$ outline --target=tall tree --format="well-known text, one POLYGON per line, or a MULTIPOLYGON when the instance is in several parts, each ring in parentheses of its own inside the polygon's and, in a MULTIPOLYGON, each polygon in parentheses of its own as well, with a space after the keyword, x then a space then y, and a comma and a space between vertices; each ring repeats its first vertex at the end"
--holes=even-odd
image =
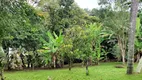
POLYGON ((98 14, 98 15, 102 21, 104 25, 105 27, 106 25, 106 29, 108 29, 111 33, 112 31, 111 35, 112 35, 117 39, 119 48, 120 48, 120 53, 122 57, 122 61, 124 65, 125 63, 126 48, 127 38, 127 33, 129 25, 129 15, 128 11, 127 11, 129 7, 127 6, 129 5, 125 5, 125 0, 121 0, 120 2, 120 0, 110 1, 106 0, 108 2, 104 2, 105 0, 103 1, 104 0, 100 0, 101 5, 104 6, 108 6, 104 8, 103 8, 99 10, 98 11, 103 15, 98 14), (113 7, 112 7, 110 3, 113 3, 114 4, 113 7))
POLYGON ((132 4, 131 5, 131 12, 130 23, 129 32, 130 30, 129 34, 128 45, 128 56, 127 69, 127 74, 132 74, 133 73, 133 69, 134 57, 134 44, 135 36, 136 22, 137 15, 138 9, 138 0, 131 0, 132 4))

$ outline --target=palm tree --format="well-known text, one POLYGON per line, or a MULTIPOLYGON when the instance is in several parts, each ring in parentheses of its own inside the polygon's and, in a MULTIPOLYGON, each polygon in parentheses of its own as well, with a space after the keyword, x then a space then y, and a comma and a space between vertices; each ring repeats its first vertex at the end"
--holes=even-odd
POLYGON ((128 43, 128 56, 127 69, 127 74, 132 74, 133 73, 133 69, 134 57, 134 43, 135 35, 136 25, 136 21, 138 9, 138 0, 131 0, 132 4, 131 5, 131 14, 130 21, 130 25, 129 30, 130 28, 129 32, 130 30, 129 34, 128 43))

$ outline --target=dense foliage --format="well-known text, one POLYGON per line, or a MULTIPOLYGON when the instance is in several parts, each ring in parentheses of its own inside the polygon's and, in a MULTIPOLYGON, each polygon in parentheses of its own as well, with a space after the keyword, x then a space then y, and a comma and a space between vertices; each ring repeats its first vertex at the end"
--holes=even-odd
MULTIPOLYGON (((41 0, 37 1, 31 0, 33 2, 28 4, 28 1, 18 0, 2 0, 0 3, 0 66, 2 79, 4 79, 2 72, 4 68, 10 70, 21 70, 27 68, 59 68, 64 67, 64 64, 69 64, 69 69, 70 71, 74 63, 82 63, 82 66, 86 65, 86 75, 89 75, 88 65, 98 65, 100 61, 122 61, 124 65, 127 60, 128 41, 129 25, 130 27, 129 20, 131 15, 129 10, 130 8, 130 2, 126 0, 116 0, 112 1, 108 0, 99 0, 100 9, 95 9, 95 8, 91 10, 87 9, 82 9, 72 0, 41 0)), ((141 41, 142 33, 141 34, 142 28, 141 29, 142 19, 142 11, 140 7, 137 18, 136 36, 135 43, 136 50, 135 48, 135 61, 139 61, 142 53, 142 48, 141 50, 142 45, 141 41)))

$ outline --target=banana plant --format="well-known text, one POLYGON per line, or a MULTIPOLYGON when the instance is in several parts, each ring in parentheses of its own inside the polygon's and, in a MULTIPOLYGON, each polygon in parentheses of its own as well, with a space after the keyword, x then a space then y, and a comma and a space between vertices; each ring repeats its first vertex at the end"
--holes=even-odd
POLYGON ((90 38, 93 38, 91 40, 93 44, 92 46, 96 47, 93 49, 93 57, 97 59, 96 63, 97 61, 97 65, 98 64, 101 57, 101 43, 104 39, 103 38, 105 33, 102 31, 102 27, 101 24, 93 24, 89 25, 88 33, 89 31, 91 34, 90 38))
POLYGON ((48 55, 49 60, 48 58, 46 62, 51 61, 53 61, 54 67, 55 69, 56 65, 55 62, 56 64, 56 59, 58 55, 57 53, 60 47, 63 42, 63 36, 61 31, 60 30, 59 37, 54 31, 53 34, 49 31, 46 33, 47 38, 48 36, 48 41, 43 38, 41 38, 42 43, 43 41, 43 46, 41 47, 45 50, 42 51, 46 54, 43 54, 47 57, 48 55))

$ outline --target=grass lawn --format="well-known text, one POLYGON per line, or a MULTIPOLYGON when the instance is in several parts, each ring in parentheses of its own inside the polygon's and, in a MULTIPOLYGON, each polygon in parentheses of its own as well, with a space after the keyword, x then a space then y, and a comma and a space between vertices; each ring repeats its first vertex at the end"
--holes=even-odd
POLYGON ((90 75, 88 76, 85 75, 85 67, 83 68, 80 67, 72 68, 72 71, 70 71, 67 69, 50 70, 44 70, 28 71, 23 71, 9 72, 5 72, 5 74, 6 80, 47 80, 48 75, 49 76, 53 79, 51 80, 142 80, 142 74, 136 74, 130 75, 126 75, 126 67, 124 68, 116 68, 113 66, 120 64, 118 63, 102 63, 98 66, 93 66, 89 67, 89 69, 90 75))

